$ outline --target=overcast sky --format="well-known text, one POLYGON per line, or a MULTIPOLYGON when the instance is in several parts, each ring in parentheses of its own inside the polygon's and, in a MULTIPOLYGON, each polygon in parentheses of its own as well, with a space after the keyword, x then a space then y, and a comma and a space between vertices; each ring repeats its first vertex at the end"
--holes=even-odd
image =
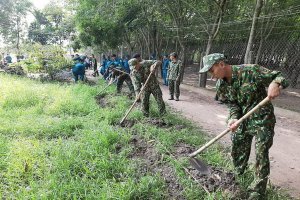
POLYGON ((41 9, 45 7, 45 5, 46 5, 51 1, 49 0, 30 0, 33 4, 33 5, 39 9, 41 9))

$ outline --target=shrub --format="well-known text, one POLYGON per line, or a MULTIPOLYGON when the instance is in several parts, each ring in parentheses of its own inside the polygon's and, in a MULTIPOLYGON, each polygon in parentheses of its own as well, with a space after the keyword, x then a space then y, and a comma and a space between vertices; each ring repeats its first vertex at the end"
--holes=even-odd
POLYGON ((29 50, 28 54, 30 55, 28 59, 24 61, 21 61, 22 66, 26 72, 43 72, 49 74, 50 78, 53 80, 55 74, 63 69, 69 68, 71 67, 73 63, 71 59, 64 58, 65 52, 60 46, 52 45, 47 45, 33 44, 29 50))

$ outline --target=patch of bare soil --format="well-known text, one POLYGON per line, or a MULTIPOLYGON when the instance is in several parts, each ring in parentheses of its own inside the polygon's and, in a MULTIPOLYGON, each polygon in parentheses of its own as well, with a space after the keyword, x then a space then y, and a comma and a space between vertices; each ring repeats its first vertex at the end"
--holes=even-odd
POLYGON ((134 120, 125 120, 119 125, 122 127, 130 128, 137 122, 134 120))
POLYGON ((181 130, 185 128, 186 128, 186 126, 181 124, 176 124, 176 125, 172 123, 164 121, 163 119, 155 118, 148 118, 150 119, 146 119, 146 123, 148 123, 155 126, 159 128, 168 128, 172 129, 170 128, 177 130, 181 130))
POLYGON ((203 175, 196 170, 194 169, 189 169, 189 172, 197 179, 199 183, 205 187, 209 192, 213 192, 219 190, 220 190, 224 191, 232 196, 240 195, 240 191, 238 183, 236 181, 235 174, 231 172, 227 172, 222 169, 210 166, 210 171, 212 172, 208 175, 203 175))
POLYGON ((97 85, 97 82, 95 80, 91 79, 87 79, 89 78, 85 79, 85 81, 88 85, 93 86, 97 85))
MULTIPOLYGON (((166 183, 169 197, 172 199, 186 199, 182 196, 183 188, 180 184, 176 176, 173 168, 164 163, 161 155, 155 150, 153 142, 150 141, 148 142, 138 136, 134 136, 131 141, 134 148, 130 156, 133 159, 137 159, 141 160, 139 175, 144 175, 148 173, 159 173, 164 179, 166 183)), ((227 172, 221 169, 210 166, 211 175, 202 175, 196 170, 191 167, 188 170, 191 175, 209 192, 214 192, 218 190, 222 190, 229 194, 229 196, 234 196, 234 198, 243 199, 240 195, 241 193, 238 185, 235 179, 235 175, 231 172, 227 172)), ((183 143, 179 143, 174 146, 175 148, 173 153, 176 158, 185 157, 193 151, 193 147, 189 145, 183 143)))
POLYGON ((187 144, 183 143, 178 143, 174 145, 175 151, 174 149, 173 155, 177 158, 182 157, 186 157, 191 153, 192 153, 194 148, 191 146, 187 144))
POLYGON ((152 118, 146 120, 147 123, 155 126, 161 128, 173 128, 177 130, 180 130, 185 128, 185 126, 180 124, 176 124, 176 125, 172 123, 168 122, 166 122, 162 119, 152 118))
POLYGON ((168 128, 172 126, 173 125, 172 123, 168 123, 166 122, 162 119, 152 118, 150 118, 145 121, 148 123, 154 125, 160 128, 168 128))
MULTIPOLYGON (((231 172, 227 172, 220 168, 213 167, 208 165, 209 168, 211 173, 208 175, 203 175, 198 171, 197 170, 192 168, 192 167, 188 169, 190 174, 205 188, 210 192, 214 192, 218 190, 220 190, 224 191, 232 196, 236 197, 241 194, 238 184, 235 179, 235 174, 231 172)), ((186 157, 195 150, 194 149, 193 147, 187 144, 183 143, 179 143, 173 146, 175 147, 173 154, 174 154, 176 158, 182 157, 186 157)), ((240 197, 238 198, 242 198, 244 197, 240 197)))
POLYGON ((105 108, 105 107, 109 106, 109 102, 105 99, 106 94, 104 93, 100 94, 99 94, 96 96, 95 97, 97 103, 101 108, 105 108))
POLYGON ((131 141, 131 143, 133 146, 133 150, 130 156, 132 159, 136 159, 140 161, 139 164, 139 168, 138 177, 145 175, 148 173, 152 173, 153 174, 158 173, 162 176, 165 181, 167 188, 168 195, 168 199, 185 199, 183 195, 182 196, 183 188, 180 184, 176 176, 173 168, 165 164, 162 157, 155 149, 153 142, 147 142, 143 139, 138 136, 134 136, 131 141))

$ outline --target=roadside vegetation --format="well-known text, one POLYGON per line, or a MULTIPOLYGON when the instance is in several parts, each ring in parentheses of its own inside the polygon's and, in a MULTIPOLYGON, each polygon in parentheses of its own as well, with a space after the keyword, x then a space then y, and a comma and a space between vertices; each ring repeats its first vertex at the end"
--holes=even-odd
MULTIPOLYGON (((234 176, 228 154, 228 150, 216 145, 201 154, 201 158, 214 167, 214 176, 209 178, 201 176, 189 165, 187 155, 202 145, 208 139, 200 128, 183 119, 177 114, 169 110, 169 114, 162 120, 157 118, 157 113, 155 103, 151 109, 152 118, 145 119, 139 110, 135 109, 130 115, 123 128, 118 123, 132 102, 124 95, 116 96, 114 87, 109 88, 99 96, 98 92, 106 86, 101 82, 95 86, 80 84, 73 85, 52 83, 44 83, 24 78, 1 74, 0 79, 0 171, 0 195, 2 199, 152 199, 234 199, 238 196, 243 197, 245 187, 251 180, 251 172, 247 173, 244 177, 238 180, 234 176)), ((270 185, 269 191, 269 199, 290 199, 281 191, 270 185)))

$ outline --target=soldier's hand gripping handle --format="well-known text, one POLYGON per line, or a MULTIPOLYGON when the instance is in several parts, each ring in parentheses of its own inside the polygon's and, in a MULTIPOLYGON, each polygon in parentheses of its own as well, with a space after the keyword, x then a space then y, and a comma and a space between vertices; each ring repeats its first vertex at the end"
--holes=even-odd
POLYGON ((280 95, 280 90, 282 87, 281 85, 275 82, 271 82, 268 88, 268 96, 271 100, 276 98, 276 97, 280 95))
POLYGON ((161 64, 161 61, 156 61, 152 66, 151 64, 150 71, 153 72, 156 68, 157 66, 161 64))

